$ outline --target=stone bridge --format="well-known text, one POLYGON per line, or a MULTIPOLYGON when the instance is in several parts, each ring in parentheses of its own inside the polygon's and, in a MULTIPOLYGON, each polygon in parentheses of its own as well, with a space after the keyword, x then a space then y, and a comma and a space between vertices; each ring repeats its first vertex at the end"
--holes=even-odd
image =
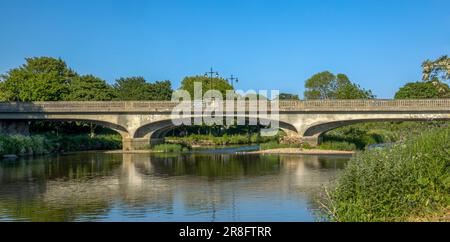
MULTIPOLYGON (((131 101, 127 102, 119 101, 117 102, 44 102, 22 103, 8 102, 0 103, 0 132, 5 132, 10 126, 17 126, 21 123, 37 120, 72 121, 83 121, 98 124, 116 131, 123 137, 123 146, 125 150, 139 149, 146 145, 161 142, 168 131, 175 127, 172 121, 172 109, 180 103, 168 101, 131 101)), ((319 142, 319 136, 325 132, 343 126, 363 122, 386 121, 417 121, 450 120, 450 99, 429 99, 427 100, 334 100, 300 101, 279 101, 276 109, 278 113, 280 129, 284 130, 289 135, 314 145, 319 142)), ((201 109, 208 108, 208 104, 202 103, 201 109)), ((246 112, 247 118, 255 114, 246 112)), ((247 111, 251 104, 246 103, 247 111)), ((269 113, 274 110, 268 106, 269 113)), ((197 115, 193 111, 192 118, 197 115)))

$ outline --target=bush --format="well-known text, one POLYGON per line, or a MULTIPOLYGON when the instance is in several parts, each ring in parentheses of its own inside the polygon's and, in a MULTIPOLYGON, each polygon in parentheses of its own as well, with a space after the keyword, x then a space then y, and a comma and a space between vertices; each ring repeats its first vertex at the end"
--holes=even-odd
POLYGON ((352 151, 357 150, 357 148, 355 144, 346 142, 336 142, 328 141, 321 144, 317 147, 318 149, 327 150, 335 150, 348 151, 352 151))
POLYGON ((197 135, 193 134, 185 137, 167 137, 165 141, 172 143, 190 145, 237 145, 244 144, 261 143, 271 141, 278 140, 278 136, 274 136, 270 137, 270 136, 265 137, 258 134, 253 134, 249 136, 242 134, 228 135, 226 134, 222 136, 204 135, 197 135))
POLYGON ((450 127, 437 128, 402 143, 394 145, 391 149, 377 149, 366 151, 350 160, 347 166, 337 181, 331 188, 322 202, 325 215, 330 219, 336 221, 400 221, 407 220, 411 217, 438 211, 450 205, 450 127))
POLYGON ((120 135, 100 135, 93 137, 86 135, 75 135, 73 136, 50 136, 48 137, 54 145, 56 150, 61 151, 73 151, 96 150, 102 150, 121 149, 122 144, 120 135))
POLYGON ((414 136, 419 135, 425 131, 438 127, 445 127, 449 122, 441 121, 433 121, 431 122, 372 122, 356 124, 343 127, 332 130, 326 133, 322 136, 324 142, 345 142, 354 144, 358 150, 362 150, 366 149, 368 145, 383 143, 393 143, 405 140, 414 136))
POLYGON ((179 144, 159 144, 154 146, 153 146, 152 150, 160 152, 171 152, 175 153, 180 152, 185 152, 189 150, 189 148, 179 144))
POLYGON ((54 152, 63 151, 73 151, 94 150, 117 149, 121 149, 122 143, 120 135, 100 135, 92 138, 86 135, 66 136, 50 136, 34 135, 30 136, 16 135, 11 136, 0 136, 0 155, 12 154, 21 155, 31 154, 38 155, 54 152))

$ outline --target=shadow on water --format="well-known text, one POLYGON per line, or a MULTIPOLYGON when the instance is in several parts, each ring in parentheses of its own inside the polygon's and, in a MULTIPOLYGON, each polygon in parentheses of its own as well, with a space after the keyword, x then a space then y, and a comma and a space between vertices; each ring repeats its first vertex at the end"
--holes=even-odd
POLYGON ((345 164, 347 158, 333 157, 278 155, 195 154, 173 156, 142 154, 123 154, 82 153, 66 156, 46 157, 0 163, 0 220, 47 221, 310 221, 316 219, 310 210, 315 208, 311 201, 322 185, 328 183, 345 164))

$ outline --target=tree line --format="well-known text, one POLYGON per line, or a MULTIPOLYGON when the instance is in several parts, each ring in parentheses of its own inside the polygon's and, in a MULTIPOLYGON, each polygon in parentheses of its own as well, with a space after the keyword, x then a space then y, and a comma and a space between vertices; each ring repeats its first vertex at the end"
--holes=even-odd
MULTIPOLYGON (((450 58, 447 56, 443 56, 435 60, 427 60, 422 64, 423 72, 423 77, 421 81, 407 83, 397 91, 394 98, 397 99, 416 99, 439 98, 450 98, 450 87, 444 82, 448 82, 450 78, 450 58)), ((305 82, 305 89, 304 96, 306 100, 323 99, 371 99, 376 97, 371 90, 367 90, 352 82, 350 80, 345 74, 339 74, 335 75, 328 71, 315 74, 305 82)))
MULTIPOLYGON (((139 76, 118 78, 112 85, 100 78, 93 75, 81 75, 69 67, 63 59, 49 57, 26 58, 26 63, 21 66, 12 69, 0 76, 0 101, 106 101, 121 100, 125 101, 132 100, 170 100, 173 92, 172 85, 169 80, 150 82, 139 76)), ((423 77, 421 81, 407 83, 396 92, 395 98, 400 99, 429 98, 450 98, 450 88, 446 83, 450 78, 450 59, 447 55, 434 60, 426 60, 422 65, 423 77)), ((308 100, 321 99, 371 99, 376 97, 371 90, 364 89, 349 79, 347 75, 340 73, 335 75, 327 70, 313 75, 305 81, 304 99, 308 100)), ((201 82, 203 93, 211 89, 219 90, 224 96, 227 90, 233 90, 233 86, 225 79, 218 77, 210 78, 203 76, 188 76, 182 80, 180 89, 187 90, 193 97, 194 82, 201 82)), ((287 93, 281 93, 277 98, 281 100, 300 100, 298 95, 287 93)))
POLYGON ((48 57, 35 57, 31 58, 26 58, 26 63, 20 67, 9 70, 7 73, 1 76, 0 85, 0 101, 97 101, 128 100, 171 100, 172 90, 171 82, 167 80, 150 83, 146 81, 143 77, 126 77, 117 79, 114 84, 110 85, 104 80, 93 75, 81 75, 68 67, 64 60, 48 57))

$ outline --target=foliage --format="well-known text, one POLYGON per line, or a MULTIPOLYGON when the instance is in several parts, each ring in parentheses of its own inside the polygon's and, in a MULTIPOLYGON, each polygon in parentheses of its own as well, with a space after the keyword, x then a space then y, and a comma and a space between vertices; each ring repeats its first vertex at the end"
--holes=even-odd
POLYGON ((441 98, 450 97, 450 90, 449 86, 444 83, 439 82, 435 81, 436 82, 422 82, 408 83, 404 86, 399 89, 395 95, 395 99, 418 99, 437 98, 441 98))
POLYGON ((279 100, 300 100, 299 96, 294 94, 284 93, 280 93, 278 97, 279 100))
POLYGON ((64 96, 64 100, 71 101, 109 101, 115 99, 115 94, 114 89, 103 80, 97 77, 90 75, 85 75, 74 78, 69 87, 68 93, 64 96))
POLYGON ((49 153, 51 145, 49 140, 42 136, 30 136, 15 135, 11 136, 0 136, 0 155, 12 154, 21 155, 32 154, 39 155, 49 153))
POLYGON ((322 202, 324 212, 331 220, 340 221, 407 221, 410 217, 437 211, 450 205, 450 153, 450 126, 441 128, 437 128, 411 139, 407 140, 403 143, 395 145, 390 149, 375 149, 364 152, 351 160, 334 186, 330 188, 322 202))
POLYGON ((188 91, 191 96, 192 99, 194 99, 194 84, 197 82, 201 84, 202 90, 201 96, 203 97, 204 94, 209 90, 216 90, 220 92, 225 99, 226 95, 226 91, 229 90, 234 90, 233 88, 226 79, 221 78, 217 77, 211 78, 203 76, 188 76, 190 77, 186 77, 182 80, 180 89, 188 91))
POLYGON ((15 135, 11 136, 0 136, 0 155, 12 154, 21 155, 38 155, 62 151, 66 152, 73 151, 96 150, 117 149, 121 149, 122 144, 120 135, 100 135, 93 138, 86 135, 62 136, 58 136, 46 135, 48 136, 38 135, 27 136, 19 135, 15 135))
POLYGON ((76 73, 67 67, 66 63, 62 60, 49 57, 35 57, 33 58, 26 58, 26 63, 20 67, 9 70, 6 75, 3 76, 0 88, 2 92, 1 99, 7 101, 56 101, 63 100, 63 96, 69 92, 69 86, 72 80, 77 77, 76 73))
POLYGON ((164 81, 158 81, 149 84, 149 100, 171 100, 173 90, 172 89, 171 83, 168 79, 164 81))
POLYGON ((318 73, 314 75, 305 82, 305 86, 306 90, 304 93, 305 99, 365 99, 374 98, 374 96, 370 90, 366 90, 362 88, 358 85, 352 83, 346 75, 342 74, 335 75, 328 71, 323 71, 325 72, 318 73))
POLYGON ((423 71, 423 81, 430 81, 437 80, 441 82, 444 81, 448 81, 450 78, 450 59, 447 55, 443 55, 445 56, 440 57, 433 61, 429 60, 424 61, 422 65, 423 71))
POLYGON ((328 132, 322 136, 323 141, 320 147, 324 149, 328 149, 333 146, 336 147, 345 147, 345 150, 357 150, 355 149, 363 150, 367 146, 372 144, 383 143, 387 140, 382 136, 377 133, 370 130, 360 125, 353 125, 351 126, 344 127, 328 132), (343 144, 337 144, 341 142, 343 144))
POLYGON ((151 149, 155 151, 162 152, 166 152, 164 153, 170 152, 174 153, 183 152, 189 151, 189 148, 180 144, 160 144, 153 146, 151 149))
POLYGON ((130 77, 126 78, 120 78, 116 80, 114 87, 118 100, 122 100, 126 101, 131 100, 137 101, 138 100, 170 100, 172 95, 172 90, 170 81, 158 81, 154 83, 149 83, 142 77, 130 77))
POLYGON ((278 136, 269 137, 261 136, 256 133, 250 135, 242 134, 237 134, 231 135, 225 134, 221 136, 192 134, 188 136, 180 137, 166 137, 166 141, 172 143, 179 143, 188 145, 192 146, 193 145, 230 145, 247 144, 262 143, 277 140, 278 136))
POLYGON ((98 135, 94 137, 91 137, 87 135, 76 135, 68 136, 64 135, 62 136, 58 136, 48 137, 53 144, 54 148, 54 151, 62 151, 66 152, 73 151, 99 150, 107 150, 122 149, 122 139, 120 135, 98 135))
MULTIPOLYGON (((323 143, 347 143, 353 144, 357 150, 365 150, 369 145, 383 143, 393 143, 405 140, 413 136, 421 134, 422 132, 447 125, 448 123, 444 121, 430 121, 426 122, 407 121, 403 122, 372 122, 349 125, 332 130, 322 135, 323 143)), ((326 146, 322 143, 321 147, 326 146)), ((341 145, 345 147, 345 144, 341 145)))
POLYGON ((316 148, 324 150, 335 150, 348 151, 352 151, 357 150, 356 144, 343 141, 327 141, 322 143, 316 148))

